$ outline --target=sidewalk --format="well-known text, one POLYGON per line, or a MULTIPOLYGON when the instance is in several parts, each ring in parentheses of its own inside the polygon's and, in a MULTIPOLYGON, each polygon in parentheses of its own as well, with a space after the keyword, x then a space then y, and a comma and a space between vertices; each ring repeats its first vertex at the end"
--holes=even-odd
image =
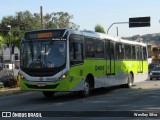
POLYGON ((0 96, 4 96, 13 94, 18 93, 20 93, 21 92, 20 87, 15 87, 17 88, 0 88, 0 96))
POLYGON ((135 87, 134 85, 133 88, 138 89, 136 88, 141 89, 160 89, 160 81, 158 80, 148 80, 144 82, 134 83, 135 87))

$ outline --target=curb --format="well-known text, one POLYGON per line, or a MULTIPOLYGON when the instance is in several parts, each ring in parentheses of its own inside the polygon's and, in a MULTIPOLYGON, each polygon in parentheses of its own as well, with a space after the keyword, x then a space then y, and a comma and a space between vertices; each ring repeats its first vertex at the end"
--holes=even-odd
POLYGON ((19 87, 15 88, 1 88, 0 91, 0 96, 4 96, 14 94, 22 92, 21 91, 19 87))
POLYGON ((149 84, 142 84, 144 85, 139 84, 138 86, 132 87, 136 89, 138 89, 136 88, 143 89, 155 89, 160 88, 160 84, 159 83, 157 84, 158 83, 155 83, 151 84, 147 85, 149 84))

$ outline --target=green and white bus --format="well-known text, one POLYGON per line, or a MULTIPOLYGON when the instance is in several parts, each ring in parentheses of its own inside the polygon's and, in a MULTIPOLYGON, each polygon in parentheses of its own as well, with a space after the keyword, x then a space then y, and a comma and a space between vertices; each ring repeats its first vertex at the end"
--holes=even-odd
POLYGON ((24 36, 21 40, 20 65, 20 73, 21 77, 20 82, 20 86, 21 90, 28 91, 42 91, 45 97, 49 97, 53 96, 55 92, 62 92, 77 91, 81 92, 84 96, 88 96, 90 93, 90 91, 96 88, 106 87, 118 85, 122 85, 126 87, 132 87, 134 82, 143 81, 147 79, 148 75, 147 49, 147 45, 143 43, 139 42, 130 41, 100 33, 89 31, 79 31, 71 29, 47 29, 45 30, 41 30, 26 32, 24 36))

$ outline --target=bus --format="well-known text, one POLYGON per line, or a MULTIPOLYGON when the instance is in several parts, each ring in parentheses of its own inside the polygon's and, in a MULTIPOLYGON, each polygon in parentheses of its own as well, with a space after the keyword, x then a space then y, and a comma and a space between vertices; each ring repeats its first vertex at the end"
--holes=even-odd
POLYGON ((113 37, 106 34, 89 31, 79 31, 71 29, 47 29, 45 30, 41 30, 26 32, 21 40, 20 61, 20 73, 21 77, 20 82, 20 86, 21 90, 26 91, 42 91, 45 97, 51 97, 57 92, 80 92, 84 97, 89 96, 91 90, 98 88, 108 87, 112 86, 121 85, 128 88, 132 87, 133 83, 146 80, 148 78, 147 45, 141 42, 130 41, 128 40, 124 40, 118 37, 113 37))

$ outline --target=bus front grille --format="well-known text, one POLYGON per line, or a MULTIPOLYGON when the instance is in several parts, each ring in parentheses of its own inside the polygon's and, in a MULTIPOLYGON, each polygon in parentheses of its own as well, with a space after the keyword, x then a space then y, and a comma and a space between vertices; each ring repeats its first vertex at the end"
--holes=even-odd
POLYGON ((51 85, 40 86, 36 85, 26 84, 25 82, 25 84, 28 88, 41 89, 53 89, 57 88, 59 84, 51 85))

